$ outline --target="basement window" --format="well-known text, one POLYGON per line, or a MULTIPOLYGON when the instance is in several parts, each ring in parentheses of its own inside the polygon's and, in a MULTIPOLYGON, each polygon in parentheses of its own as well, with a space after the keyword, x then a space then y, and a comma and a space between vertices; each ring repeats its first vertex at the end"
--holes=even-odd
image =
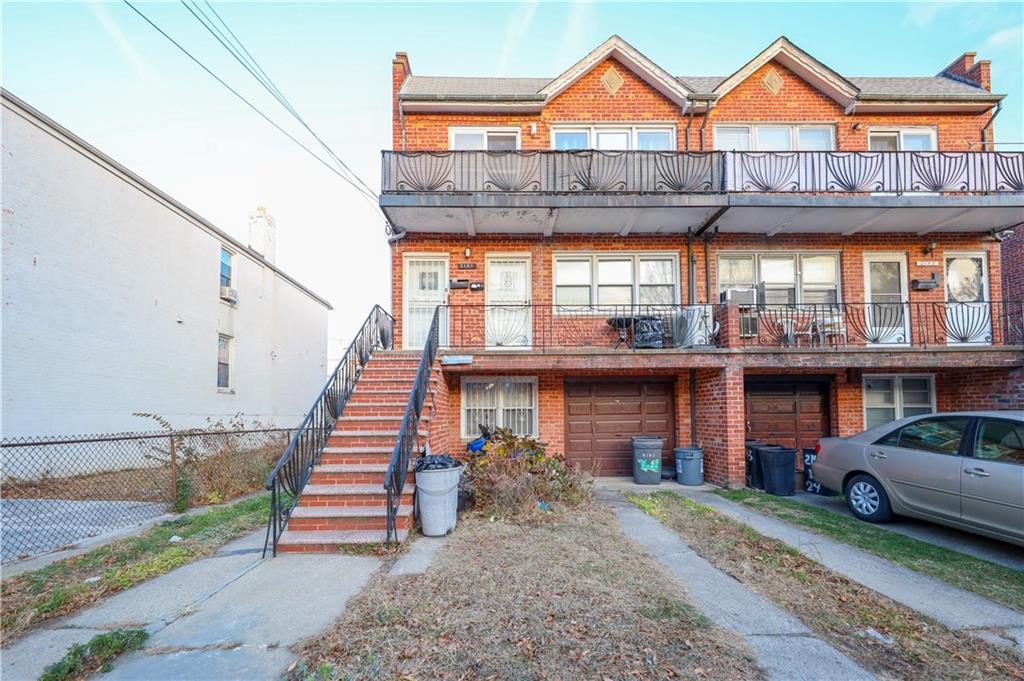
POLYGON ((504 427, 521 436, 537 437, 537 379, 533 377, 490 377, 462 378, 461 393, 461 430, 463 439, 479 437, 479 426, 484 425, 491 429, 504 427))

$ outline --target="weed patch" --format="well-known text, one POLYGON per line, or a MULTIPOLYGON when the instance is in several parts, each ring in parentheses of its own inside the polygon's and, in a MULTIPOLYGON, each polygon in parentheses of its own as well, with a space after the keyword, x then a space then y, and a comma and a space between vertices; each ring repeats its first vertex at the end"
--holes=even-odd
POLYGON ((61 660, 47 667, 41 676, 39 681, 69 681, 81 678, 88 674, 101 671, 109 671, 111 663, 114 659, 125 652, 141 648, 149 636, 146 631, 139 629, 120 629, 95 636, 86 643, 73 645, 61 660))

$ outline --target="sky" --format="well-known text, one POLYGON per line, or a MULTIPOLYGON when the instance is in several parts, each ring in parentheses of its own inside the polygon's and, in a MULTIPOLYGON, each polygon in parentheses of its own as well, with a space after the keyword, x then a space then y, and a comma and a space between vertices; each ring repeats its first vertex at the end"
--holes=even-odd
MULTIPOLYGON (((1008 94, 995 126, 997 141, 1018 143, 1005 149, 1024 150, 1024 45, 1024 3, 608 3, 256 3, 210 1, 312 128, 374 191, 380 188, 380 150, 390 147, 391 61, 395 51, 407 51, 414 74, 433 75, 554 77, 612 34, 617 34, 676 75, 729 75, 781 34, 846 76, 934 75, 966 50, 992 61, 993 91, 1008 94)), ((328 357, 337 360, 374 302, 390 308, 390 267, 383 218, 354 191, 250 110, 121 2, 21 3, 2 3, 2 84, 6 88, 241 241, 247 242, 248 214, 257 206, 265 206, 277 220, 277 265, 335 305, 329 319, 328 357)), ((139 2, 140 9, 217 74, 307 145, 317 144, 179 3, 139 2)))

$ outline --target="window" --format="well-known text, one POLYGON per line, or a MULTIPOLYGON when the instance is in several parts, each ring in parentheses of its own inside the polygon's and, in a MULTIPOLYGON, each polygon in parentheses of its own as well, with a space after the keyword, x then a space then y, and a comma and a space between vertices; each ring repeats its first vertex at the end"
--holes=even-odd
POLYGON ((595 305, 607 306, 641 304, 646 305, 674 305, 678 300, 678 260, 675 254, 656 254, 613 253, 606 255, 573 255, 556 256, 554 265, 555 277, 554 303, 560 308, 595 305))
POLYGON ((449 148, 455 150, 516 151, 519 147, 519 130, 515 128, 499 128, 449 127, 449 148))
POLYGON ((232 260, 233 256, 231 252, 222 247, 220 257, 220 287, 229 288, 232 286, 232 260))
POLYGON ((217 370, 217 387, 220 389, 231 389, 231 367, 233 339, 229 336, 218 334, 218 341, 217 370))
POLYGON ((462 407, 462 435, 465 439, 479 436, 479 425, 485 425, 491 429, 501 427, 508 428, 517 435, 537 437, 537 380, 532 377, 487 377, 483 378, 463 378, 462 383, 461 399, 462 407))
POLYGON ((891 432, 882 441, 875 443, 938 454, 959 455, 964 434, 971 419, 964 415, 923 419, 899 429, 896 434, 891 432))
POLYGON ((906 128, 902 129, 869 129, 869 150, 874 151, 935 151, 937 142, 935 130, 931 128, 906 128))
POLYGON ((553 128, 552 137, 552 147, 557 150, 574 150, 587 149, 610 150, 675 150, 675 127, 670 127, 625 125, 601 127, 596 126, 553 128))
POLYGON ((870 375, 864 377, 865 427, 869 429, 901 418, 931 413, 935 412, 933 378, 929 376, 870 375))
POLYGON ((729 290, 756 291, 756 303, 761 304, 827 304, 839 302, 839 278, 838 255, 832 254, 771 253, 736 254, 725 253, 718 256, 717 281, 719 296, 729 290))
POLYGON ((1024 465, 1024 425, 1018 422, 986 418, 981 420, 974 452, 974 457, 980 460, 1019 464, 1024 465))
POLYGON ((829 125, 738 125, 734 126, 714 126, 714 149, 726 151, 747 151, 751 150, 764 151, 832 151, 835 147, 833 126, 829 125))

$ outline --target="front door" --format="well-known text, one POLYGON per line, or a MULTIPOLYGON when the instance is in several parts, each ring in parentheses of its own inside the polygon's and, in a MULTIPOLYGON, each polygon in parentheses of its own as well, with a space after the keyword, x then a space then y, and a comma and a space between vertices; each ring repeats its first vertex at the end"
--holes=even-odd
POLYGON ((971 418, 967 416, 947 416, 920 419, 899 429, 866 447, 866 460, 876 476, 884 482, 896 501, 911 510, 938 518, 956 521, 960 520, 962 445, 971 418))
POLYGON ((530 262, 528 258, 505 257, 496 257, 487 259, 486 312, 485 316, 486 332, 486 344, 488 348, 527 348, 531 346, 532 328, 532 318, 530 302, 530 262))
POLYGON ((863 312, 863 321, 866 341, 871 345, 909 344, 910 340, 907 298, 907 266, 906 257, 901 254, 878 254, 865 256, 865 308, 863 312))
POLYGON ((961 483, 962 487, 961 509, 963 521, 1020 539, 1024 539, 1024 424, 1006 419, 981 418, 972 456, 963 458, 961 483))
POLYGON ((945 258, 946 308, 945 312, 947 340, 948 345, 990 344, 992 339, 992 328, 989 301, 987 264, 984 254, 947 254, 945 258))
MULTIPOLYGON (((448 289, 448 259, 441 257, 418 256, 405 258, 405 309, 403 329, 403 344, 406 349, 419 349, 424 346, 435 309, 440 305, 445 305, 448 289)), ((445 338, 447 315, 443 319, 439 319, 441 338, 445 338)))

